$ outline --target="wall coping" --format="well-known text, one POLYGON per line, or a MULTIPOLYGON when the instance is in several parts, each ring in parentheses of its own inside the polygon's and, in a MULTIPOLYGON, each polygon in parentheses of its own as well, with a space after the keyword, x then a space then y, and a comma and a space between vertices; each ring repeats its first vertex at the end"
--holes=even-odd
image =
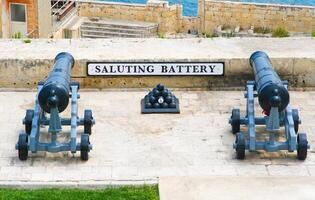
POLYGON ((88 0, 77 0, 78 3, 89 3, 98 4, 115 5, 127 6, 138 7, 144 7, 152 5, 155 5, 166 4, 166 7, 170 7, 178 5, 182 5, 181 4, 177 4, 169 5, 169 3, 168 1, 152 0, 148 0, 146 4, 138 3, 133 3, 115 2, 108 1, 88 0))
POLYGON ((248 5, 265 6, 276 7, 293 8, 301 8, 314 9, 314 13, 315 11, 315 6, 296 5, 284 4, 278 4, 264 3, 248 2, 243 2, 231 1, 227 1, 209 0, 205 0, 203 1, 217 3, 231 4, 248 5))
POLYGON ((82 3, 86 3, 101 4, 119 5, 128 6, 139 6, 144 7, 148 6, 146 4, 136 3, 132 3, 116 2, 106 1, 90 0, 78 0, 75 2, 82 3))

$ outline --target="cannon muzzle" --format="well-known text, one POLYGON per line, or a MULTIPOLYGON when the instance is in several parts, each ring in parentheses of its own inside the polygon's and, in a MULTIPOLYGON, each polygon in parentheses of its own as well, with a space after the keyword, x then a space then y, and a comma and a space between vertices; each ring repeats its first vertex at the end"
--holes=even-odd
POLYGON ((50 113, 52 108, 57 108, 59 113, 63 112, 67 108, 69 101, 70 87, 71 69, 74 65, 74 59, 72 55, 66 52, 62 52, 57 55, 55 59, 53 69, 50 73, 43 86, 38 96, 38 100, 41 107, 45 112, 50 113))

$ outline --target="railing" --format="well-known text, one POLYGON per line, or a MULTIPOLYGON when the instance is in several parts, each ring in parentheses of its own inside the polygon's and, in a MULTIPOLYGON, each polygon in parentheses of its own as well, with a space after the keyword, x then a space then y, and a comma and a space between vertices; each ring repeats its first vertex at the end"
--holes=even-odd
POLYGON ((36 29, 34 29, 32 30, 26 34, 27 39, 28 38, 38 30, 36 29))
POLYGON ((61 18, 63 18, 71 8, 75 6, 75 1, 71 0, 60 0, 56 1, 51 7, 52 13, 52 18, 57 17, 57 21, 61 20, 61 18), (59 3, 62 3, 61 7, 59 7, 59 3), (56 11, 52 11, 55 9, 56 9, 56 11))
POLYGON ((62 27, 69 23, 73 18, 73 17, 77 15, 77 10, 75 10, 72 14, 71 12, 71 16, 70 14, 66 19, 59 23, 58 22, 58 26, 55 27, 55 30, 61 29, 59 28, 62 27))
POLYGON ((63 10, 58 13, 57 21, 58 19, 59 21, 63 18, 74 8, 75 8, 75 2, 73 1, 71 2, 69 2, 63 10))
MULTIPOLYGON (((59 2, 61 2, 62 0, 58 0, 54 5, 51 6, 51 9, 52 9, 58 6, 57 5, 59 4, 59 2)), ((63 1, 64 2, 64 1, 63 1)))

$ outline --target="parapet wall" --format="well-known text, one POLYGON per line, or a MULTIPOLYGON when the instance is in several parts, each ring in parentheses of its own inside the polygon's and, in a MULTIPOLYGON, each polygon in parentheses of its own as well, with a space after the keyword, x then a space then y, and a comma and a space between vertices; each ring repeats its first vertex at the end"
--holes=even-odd
POLYGON ((291 87, 315 88, 315 40, 308 38, 266 39, 262 38, 235 38, 227 39, 223 38, 207 39, 125 39, 83 40, 32 40, 31 44, 26 44, 19 40, 0 40, 0 88, 35 88, 38 82, 46 78, 53 66, 54 56, 63 51, 70 52, 76 60, 74 69, 72 71, 72 78, 80 82, 83 88, 150 88, 161 82, 172 88, 208 88, 212 89, 237 88, 243 88, 247 80, 253 80, 254 78, 248 59, 255 50, 263 50, 270 56, 273 66, 283 80, 288 80, 291 87), (220 77, 208 76, 111 76, 95 77, 87 76, 87 66, 88 61, 109 62, 210 62, 225 62, 225 75, 220 77))
POLYGON ((289 31, 296 32, 304 32, 309 33, 315 30, 315 7, 305 6, 297 6, 281 5, 267 4, 249 3, 239 2, 223 1, 203 0, 205 3, 199 2, 200 31, 210 33, 217 27, 220 25, 234 27, 240 26, 241 28, 248 29, 252 26, 259 27, 266 27, 271 29, 275 29, 278 27, 283 27, 289 31))
POLYGON ((163 33, 166 32, 170 33, 181 32, 186 32, 193 27, 197 31, 196 22, 197 18, 188 18, 182 16, 182 5, 175 5, 169 6, 168 1, 148 1, 147 4, 131 4, 123 3, 90 1, 78 1, 78 15, 84 17, 97 17, 109 19, 135 20, 140 21, 159 23, 158 31, 163 33))

